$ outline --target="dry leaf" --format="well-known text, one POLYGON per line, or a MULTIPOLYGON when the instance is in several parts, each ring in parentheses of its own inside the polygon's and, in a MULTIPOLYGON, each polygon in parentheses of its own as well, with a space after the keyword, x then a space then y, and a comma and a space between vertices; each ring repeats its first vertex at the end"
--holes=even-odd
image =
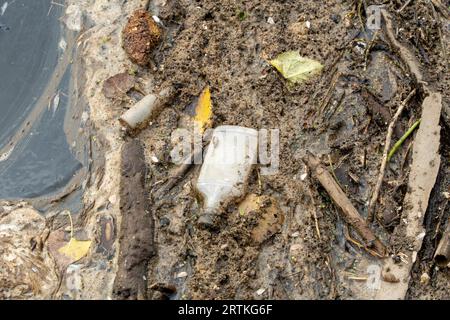
POLYGON ((48 240, 48 246, 49 250, 58 266, 62 269, 64 269, 71 264, 79 260, 85 256, 89 251, 90 246, 93 241, 87 240, 79 240, 75 239, 74 235, 74 231, 72 218, 70 213, 68 210, 67 212, 70 222, 70 240, 67 242, 65 239, 65 232, 61 230, 53 231, 55 232, 50 233, 48 240))
POLYGON ((308 79, 312 76, 318 74, 322 70, 323 66, 320 62, 312 59, 301 57, 298 51, 289 51, 279 55, 274 59, 270 61, 270 64, 276 68, 289 82, 294 83, 299 83, 304 81, 308 79))
POLYGON ((122 99, 125 95, 128 92, 135 86, 136 82, 136 78, 128 73, 124 72, 125 73, 120 73, 113 76, 104 81, 103 88, 103 93, 107 98, 112 99, 122 99))
POLYGON ((69 242, 58 250, 58 252, 68 257, 73 262, 75 262, 79 260, 85 256, 88 252, 91 244, 91 241, 81 241, 74 239, 76 238, 71 238, 69 242))
POLYGON ((206 128, 211 127, 212 121, 212 107, 211 96, 209 87, 206 87, 199 98, 197 105, 195 109, 195 117, 194 119, 199 126, 202 133, 206 128))

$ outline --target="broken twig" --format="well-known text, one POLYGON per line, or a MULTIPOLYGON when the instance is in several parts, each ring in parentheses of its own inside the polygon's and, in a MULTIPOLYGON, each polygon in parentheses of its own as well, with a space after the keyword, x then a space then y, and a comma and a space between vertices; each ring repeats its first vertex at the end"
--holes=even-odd
POLYGON ((416 93, 416 89, 414 89, 400 105, 396 113, 392 119, 389 125, 388 130, 386 137, 384 149, 379 173, 377 181, 371 198, 369 203, 367 221, 372 222, 374 218, 374 209, 377 201, 384 176, 386 166, 387 162, 388 154, 394 128, 397 120, 400 115, 410 100, 416 93))
POLYGON ((156 199, 160 199, 172 189, 187 173, 190 169, 195 163, 195 159, 201 157, 204 149, 200 149, 194 153, 190 153, 187 157, 183 164, 181 164, 167 180, 163 186, 154 193, 153 198, 156 199))
POLYGON ((303 161, 305 161, 321 184, 326 190, 330 196, 340 209, 343 219, 350 225, 351 225, 363 240, 368 248, 373 249, 369 252, 375 252, 378 257, 385 257, 387 250, 383 243, 377 238, 364 220, 332 176, 320 162, 312 153, 308 152, 303 161))

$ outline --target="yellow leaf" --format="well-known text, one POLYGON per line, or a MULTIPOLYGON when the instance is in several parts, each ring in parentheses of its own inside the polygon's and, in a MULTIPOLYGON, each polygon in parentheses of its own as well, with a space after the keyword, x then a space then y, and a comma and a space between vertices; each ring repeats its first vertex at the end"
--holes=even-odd
POLYGON ((270 61, 270 64, 276 68, 286 79, 292 83, 300 83, 321 72, 323 65, 319 62, 312 59, 301 57, 298 51, 289 51, 279 55, 274 59, 270 61))
POLYGON ((69 258, 74 262, 79 260, 85 256, 88 252, 91 244, 91 241, 81 241, 74 239, 76 238, 71 238, 69 242, 58 250, 58 252, 68 257, 69 258))
POLYGON ((212 107, 211 96, 209 87, 206 87, 199 98, 195 111, 195 117, 194 119, 199 126, 201 131, 202 132, 211 125, 212 119, 212 107))

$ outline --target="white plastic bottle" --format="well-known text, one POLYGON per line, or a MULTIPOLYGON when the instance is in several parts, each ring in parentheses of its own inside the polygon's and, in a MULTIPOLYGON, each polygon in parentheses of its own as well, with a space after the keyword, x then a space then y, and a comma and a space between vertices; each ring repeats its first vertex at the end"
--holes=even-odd
POLYGON ((197 190, 203 198, 203 209, 198 222, 201 227, 210 227, 214 225, 215 218, 220 212, 221 208, 234 199, 238 198, 243 195, 250 174, 253 166, 257 161, 258 137, 258 132, 254 129, 237 126, 220 126, 214 130, 198 179, 196 186, 197 190))

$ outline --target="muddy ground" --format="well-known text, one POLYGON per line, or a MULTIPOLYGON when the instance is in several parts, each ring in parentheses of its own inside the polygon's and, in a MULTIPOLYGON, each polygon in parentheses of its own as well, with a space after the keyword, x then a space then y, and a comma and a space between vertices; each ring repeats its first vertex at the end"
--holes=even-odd
MULTIPOLYGON (((410 126, 422 116, 421 104, 426 94, 383 31, 373 32, 364 28, 366 17, 364 7, 383 1, 301 1, 219 1, 160 0, 150 1, 149 10, 163 23, 161 44, 154 50, 150 67, 139 67, 130 62, 121 46, 121 33, 131 12, 145 5, 144 1, 97 1, 77 1, 85 21, 77 44, 85 72, 85 96, 90 108, 90 121, 95 133, 91 138, 94 159, 84 197, 85 210, 74 214, 76 229, 84 239, 94 240, 89 254, 63 271, 52 265, 44 238, 40 253, 28 247, 26 239, 20 242, 25 253, 46 264, 41 272, 48 276, 22 284, 4 283, 0 296, 19 298, 59 298, 240 299, 350 299, 373 298, 378 294, 365 285, 370 277, 367 267, 383 263, 363 248, 357 234, 343 220, 339 210, 302 161, 307 149, 318 157, 334 176, 359 213, 365 217, 378 174, 388 125, 400 104, 413 89, 418 90, 395 125, 393 141, 397 141, 410 126), (281 218, 273 220, 275 227, 267 237, 255 239, 253 231, 264 216, 257 213, 241 214, 236 201, 223 210, 219 231, 200 230, 196 224, 201 207, 194 187, 200 166, 194 166, 169 192, 157 193, 178 167, 170 161, 171 134, 175 129, 189 126, 191 105, 206 86, 211 88, 214 127, 225 124, 280 130, 280 167, 276 174, 264 177, 257 166, 249 179, 247 193, 272 198, 270 204, 281 218), (156 120, 131 138, 116 119, 134 103, 135 95, 120 102, 103 96, 101 85, 107 78, 121 72, 128 72, 138 77, 142 92, 151 93, 169 82, 177 88, 177 94, 156 120), (291 86, 267 61, 287 50, 299 50, 301 55, 320 61, 325 66, 321 74, 300 85, 291 86), (147 171, 141 175, 133 172, 143 164, 131 165, 134 153, 126 154, 133 138, 143 143, 147 171), (143 182, 146 190, 131 191, 143 182), (135 263, 127 267, 127 254, 135 263)), ((404 8, 402 1, 384 1, 385 8, 393 17, 396 38, 410 49, 418 59, 426 82, 443 97, 440 146, 441 164, 425 216, 426 233, 414 264, 405 299, 450 299, 449 268, 438 269, 433 262, 434 251, 449 218, 448 202, 450 145, 448 51, 449 28, 448 13, 429 1, 413 1, 404 8)), ((407 140, 388 164, 372 227, 395 258, 409 244, 395 232, 401 223, 412 158, 413 135, 407 140)), ((40 218, 31 238, 59 229, 67 231, 68 217, 55 212, 40 218)), ((20 210, 32 210, 27 203, 9 204, 0 213, 0 219, 6 219, 20 210)), ((450 5, 447 1, 442 1, 444 9, 450 5)))

